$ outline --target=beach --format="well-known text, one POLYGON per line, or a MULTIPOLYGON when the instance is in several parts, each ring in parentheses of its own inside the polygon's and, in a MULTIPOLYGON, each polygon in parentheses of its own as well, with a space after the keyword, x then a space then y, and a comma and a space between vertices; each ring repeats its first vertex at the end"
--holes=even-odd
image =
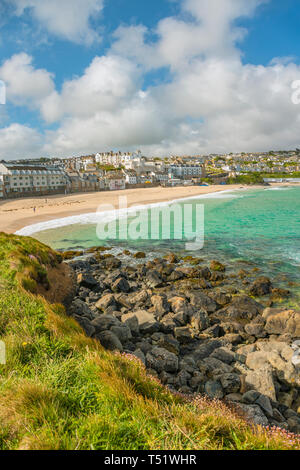
POLYGON ((119 197, 127 197, 128 206, 147 204, 170 201, 178 199, 199 196, 224 191, 248 188, 250 186, 236 185, 214 185, 210 186, 194 186, 167 188, 158 187, 152 188, 148 188, 130 189, 118 191, 107 191, 88 193, 80 193, 65 195, 60 195, 14 199, 4 200, 0 202, 0 231, 8 233, 14 233, 24 227, 30 225, 66 217, 96 212, 100 205, 112 205, 117 209, 119 206, 119 197))

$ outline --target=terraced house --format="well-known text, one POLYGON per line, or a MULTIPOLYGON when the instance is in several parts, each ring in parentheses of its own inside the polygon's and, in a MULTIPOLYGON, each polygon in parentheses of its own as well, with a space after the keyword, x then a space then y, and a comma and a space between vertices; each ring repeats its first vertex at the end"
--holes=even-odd
POLYGON ((2 182, 2 197, 12 198, 21 196, 42 195, 61 193, 65 191, 67 187, 67 177, 62 169, 56 167, 33 164, 0 163, 0 196, 1 194, 1 180, 2 182))

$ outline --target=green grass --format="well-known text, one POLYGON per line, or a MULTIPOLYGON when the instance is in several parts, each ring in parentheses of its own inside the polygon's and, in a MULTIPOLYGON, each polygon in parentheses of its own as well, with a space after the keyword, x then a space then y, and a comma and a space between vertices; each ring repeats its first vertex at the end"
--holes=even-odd
POLYGON ((285 449, 300 448, 299 442, 280 432, 269 432, 261 428, 254 429, 221 402, 212 402, 202 398, 192 401, 173 395, 157 381, 148 376, 142 364, 134 358, 107 352, 95 341, 86 337, 74 320, 66 316, 63 305, 51 305, 43 298, 32 294, 32 286, 28 280, 47 285, 47 268, 60 265, 61 257, 46 246, 30 238, 0 234, 0 338, 5 342, 7 351, 7 365, 0 365, 0 449, 104 449, 108 450, 213 449, 285 449))

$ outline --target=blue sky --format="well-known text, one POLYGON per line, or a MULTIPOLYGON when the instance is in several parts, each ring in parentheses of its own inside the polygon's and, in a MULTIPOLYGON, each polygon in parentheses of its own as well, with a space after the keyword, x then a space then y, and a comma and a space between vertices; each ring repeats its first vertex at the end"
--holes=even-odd
POLYGON ((298 0, 169 0, 153 0, 149 2, 131 0, 43 0, 43 8, 38 0, 0 0, 0 77, 7 85, 7 105, 0 105, 0 158, 11 158, 41 154, 66 156, 70 154, 94 152, 112 148, 135 149, 138 145, 147 154, 196 153, 215 151, 262 150, 277 147, 292 147, 297 144, 298 109, 288 100, 291 83, 299 78, 299 31, 300 9, 298 0), (280 105, 287 127, 283 129, 280 120, 274 118, 273 113, 280 105), (215 93, 211 85, 217 78, 223 81, 215 93), (74 8, 79 13, 73 17, 74 8), (97 126, 101 129, 97 138, 97 126), (83 93, 81 86, 87 87, 83 93))

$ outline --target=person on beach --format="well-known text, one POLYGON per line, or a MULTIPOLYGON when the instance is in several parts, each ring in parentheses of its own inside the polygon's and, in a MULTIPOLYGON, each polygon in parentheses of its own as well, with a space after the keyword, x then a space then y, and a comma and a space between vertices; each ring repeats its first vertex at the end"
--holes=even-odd
POLYGON ((36 207, 34 205, 33 210, 34 214, 36 211, 36 207))

